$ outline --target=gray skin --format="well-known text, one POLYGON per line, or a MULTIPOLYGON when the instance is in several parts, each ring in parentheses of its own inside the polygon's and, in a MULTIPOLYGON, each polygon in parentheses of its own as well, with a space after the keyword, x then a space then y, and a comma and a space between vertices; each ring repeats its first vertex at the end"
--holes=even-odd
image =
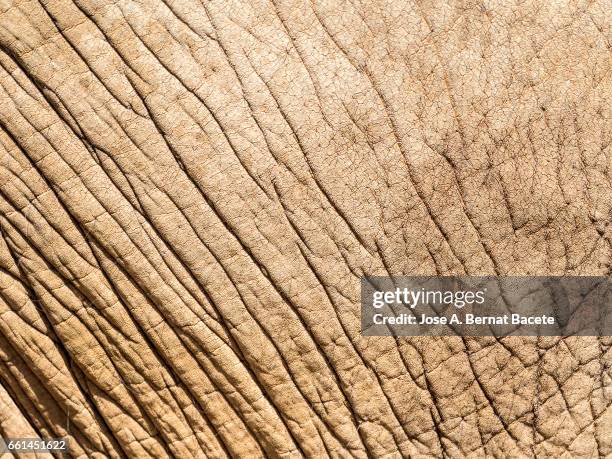
POLYGON ((557 338, 361 337, 358 288, 363 275, 439 274, 500 275, 609 275, 611 258, 612 216, 612 8, 609 0, 558 2, 293 1, 89 0, 2 0, 0 7, 0 437, 68 437, 72 457, 242 457, 604 457, 612 455, 611 338, 557 338))

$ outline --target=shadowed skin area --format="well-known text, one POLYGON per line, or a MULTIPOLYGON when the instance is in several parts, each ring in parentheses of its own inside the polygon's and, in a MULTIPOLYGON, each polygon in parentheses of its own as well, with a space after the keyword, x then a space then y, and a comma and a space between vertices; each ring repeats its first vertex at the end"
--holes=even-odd
POLYGON ((502 457, 610 457, 612 453, 612 338, 364 337, 360 335, 360 278, 365 275, 609 275, 612 243, 612 5, 609 1, 406 1, 36 0, 0 1, 0 437, 68 437, 72 458, 502 457))

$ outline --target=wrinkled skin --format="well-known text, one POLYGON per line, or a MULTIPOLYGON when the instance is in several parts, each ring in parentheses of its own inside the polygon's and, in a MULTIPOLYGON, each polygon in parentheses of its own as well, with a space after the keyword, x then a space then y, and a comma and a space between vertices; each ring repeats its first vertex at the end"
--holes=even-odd
POLYGON ((612 110, 612 5, 609 0, 565 1, 298 1, 116 0, 1 0, 0 11, 0 437, 69 437, 73 457, 560 457, 612 456, 611 338, 368 338, 360 336, 359 279, 364 274, 608 275, 610 271, 612 227, 612 110))

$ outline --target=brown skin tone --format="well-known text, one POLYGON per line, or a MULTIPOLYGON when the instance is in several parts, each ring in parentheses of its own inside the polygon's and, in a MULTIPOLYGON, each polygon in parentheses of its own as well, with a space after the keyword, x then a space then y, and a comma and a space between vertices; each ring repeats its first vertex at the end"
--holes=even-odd
POLYGON ((554 2, 239 2, 46 0, 39 3, 15 0, 0 6, 0 412, 0 436, 69 437, 73 457, 604 457, 612 454, 611 338, 403 338, 359 336, 359 278, 364 275, 438 274, 499 275, 609 275, 611 255, 611 10, 605 1, 558 4, 554 2))

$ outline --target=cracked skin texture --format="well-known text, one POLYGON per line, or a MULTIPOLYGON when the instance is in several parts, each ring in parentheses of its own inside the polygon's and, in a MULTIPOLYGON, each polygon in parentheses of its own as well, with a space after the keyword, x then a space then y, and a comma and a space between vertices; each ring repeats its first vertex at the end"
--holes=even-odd
POLYGON ((0 0, 0 435, 6 437, 68 437, 73 457, 111 458, 272 457, 612 457, 612 338, 404 338, 360 336, 359 278, 366 274, 608 275, 611 269, 612 207, 612 5, 609 1, 369 1, 47 0, 0 0))

